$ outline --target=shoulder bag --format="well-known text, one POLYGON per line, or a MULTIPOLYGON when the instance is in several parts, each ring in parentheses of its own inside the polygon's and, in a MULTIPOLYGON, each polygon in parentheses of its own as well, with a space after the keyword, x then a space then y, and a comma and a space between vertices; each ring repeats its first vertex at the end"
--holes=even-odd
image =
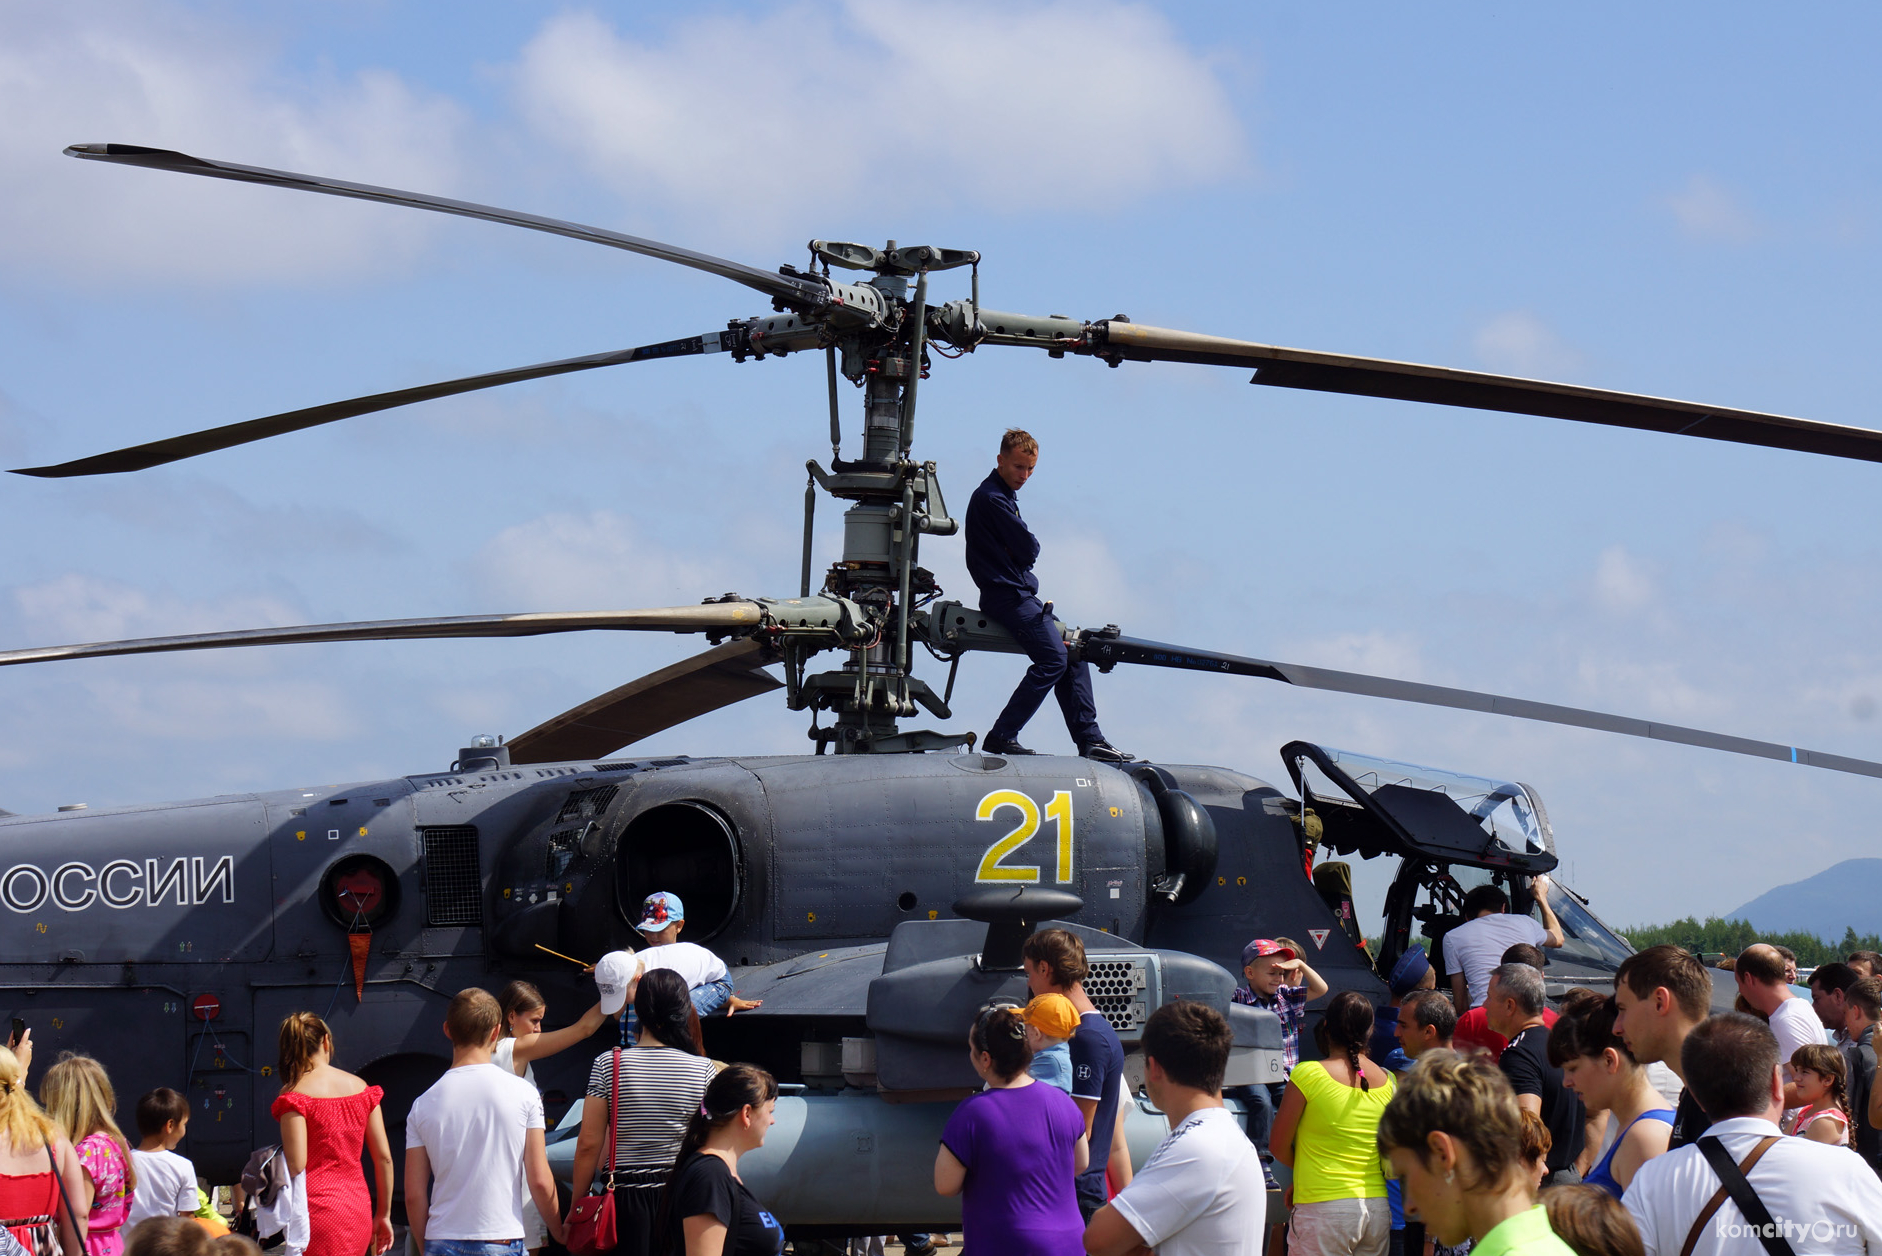
POLYGON ((564 1243, 571 1256, 588 1256, 613 1250, 618 1245, 614 1195, 615 1185, 615 1159, 619 1094, 621 1048, 617 1046, 613 1051, 613 1083, 610 1093, 607 1132, 604 1151, 607 1167, 606 1191, 600 1194, 591 1194, 575 1203, 568 1218, 564 1243))
POLYGON ((1768 1256, 1795 1256, 1794 1251, 1747 1180, 1746 1174, 1780 1138, 1768 1136, 1757 1143, 1741 1164, 1735 1164, 1717 1137, 1708 1135, 1696 1140, 1696 1145, 1719 1177, 1722 1184, 1698 1215, 1681 1250, 1681 1256, 1691 1256, 1704 1229, 1729 1195, 1747 1222, 1760 1230, 1759 1240, 1768 1256))

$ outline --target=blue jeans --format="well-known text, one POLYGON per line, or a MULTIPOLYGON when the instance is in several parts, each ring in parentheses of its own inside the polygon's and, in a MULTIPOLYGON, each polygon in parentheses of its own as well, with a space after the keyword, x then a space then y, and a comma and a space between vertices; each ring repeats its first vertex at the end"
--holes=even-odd
POLYGON ((1014 603, 999 602, 981 607, 982 612, 1008 630, 1032 662, 1006 706, 987 733, 987 741, 1014 740, 1036 712, 1048 692, 1055 693, 1070 735, 1080 749, 1106 740, 1098 725, 1089 666, 1085 661, 1069 662, 1067 649, 1055 622, 1036 598, 1026 598, 1014 603))
POLYGON ((1233 1088, 1233 1095, 1243 1101, 1247 1109, 1246 1128, 1247 1136, 1256 1146, 1265 1167, 1273 1159, 1269 1145, 1270 1134, 1276 1113, 1285 1093, 1285 1083, 1268 1083, 1233 1088))
POLYGON ((490 1240, 428 1239, 424 1245, 424 1256, 525 1256, 526 1249, 522 1238, 504 1241, 490 1240))
POLYGON ((733 988, 728 978, 722 978, 691 988, 690 995, 694 1008, 701 1019, 720 1013, 727 1005, 733 993, 733 988))

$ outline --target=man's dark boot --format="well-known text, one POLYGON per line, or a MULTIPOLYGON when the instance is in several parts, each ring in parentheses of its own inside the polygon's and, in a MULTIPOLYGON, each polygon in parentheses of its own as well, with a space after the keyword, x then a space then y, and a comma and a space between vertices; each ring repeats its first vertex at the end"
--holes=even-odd
POLYGON ((1105 740, 1079 748, 1079 755, 1094 761, 1118 764, 1135 761, 1136 756, 1122 751, 1105 740))
POLYGON ((1016 740, 997 738, 990 736, 981 743, 980 750, 984 753, 1009 756, 1034 755, 1038 753, 1022 746, 1016 740))

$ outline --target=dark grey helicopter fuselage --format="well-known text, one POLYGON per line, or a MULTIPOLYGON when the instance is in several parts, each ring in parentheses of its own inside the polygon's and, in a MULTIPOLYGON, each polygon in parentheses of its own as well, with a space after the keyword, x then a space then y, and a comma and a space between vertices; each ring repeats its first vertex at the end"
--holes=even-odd
MULTIPOLYGON (((1259 779, 1216 767, 1139 767, 1202 804, 1219 844, 1213 872, 1177 906, 1155 891, 1168 880, 1172 847, 1151 788, 1123 770, 1077 758, 919 755, 682 759, 506 766, 171 804, 0 818, 0 983, 31 1028, 41 1061, 66 1047, 98 1056, 117 1084, 122 1120, 143 1091, 163 1084, 187 1091, 194 1113, 184 1150, 211 1179, 229 1181, 253 1147, 273 1140, 275 1028, 287 1013, 312 1009, 333 1024, 339 1063, 388 1088, 387 1122, 397 1144, 405 1105, 449 1062, 442 1011, 457 989, 531 979, 548 996, 551 1026, 569 1022, 594 1000, 591 980, 540 946, 588 960, 637 942, 630 925, 642 897, 656 888, 679 892, 688 909, 685 939, 707 944, 767 999, 761 1011, 707 1022, 714 1053, 761 1062, 787 1081, 799 1080, 801 1043, 866 1034, 861 987, 820 1011, 830 991, 796 1004, 778 962, 865 947, 849 981, 864 988, 883 969, 877 951, 904 922, 954 919, 950 904, 971 892, 1022 886, 1070 890, 1085 904, 1069 921, 1134 946, 1204 958, 1211 998, 1224 999, 1249 937, 1281 931, 1317 934, 1314 964, 1336 987, 1379 991, 1377 978, 1303 875, 1291 801, 1259 779), (356 997, 351 939, 370 925, 361 994, 356 997)), ((593 1043, 535 1065, 550 1101, 577 1101, 593 1054, 613 1040, 607 1029, 593 1043)))

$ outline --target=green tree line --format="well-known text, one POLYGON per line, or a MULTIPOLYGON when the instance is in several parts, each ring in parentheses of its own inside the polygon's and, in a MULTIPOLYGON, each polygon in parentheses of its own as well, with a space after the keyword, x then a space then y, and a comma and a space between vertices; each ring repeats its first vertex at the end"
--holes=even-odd
POLYGON ((1820 964, 1844 959, 1850 952, 1858 950, 1882 951, 1882 938, 1874 934, 1859 935, 1849 926, 1840 942, 1828 942, 1806 932, 1762 933, 1745 921, 1708 917, 1704 922, 1688 917, 1669 924, 1632 926, 1620 932, 1637 950, 1664 943, 1672 943, 1709 958, 1718 955, 1735 955, 1752 943, 1763 942, 1786 947, 1795 953, 1800 967, 1814 967, 1820 964))

